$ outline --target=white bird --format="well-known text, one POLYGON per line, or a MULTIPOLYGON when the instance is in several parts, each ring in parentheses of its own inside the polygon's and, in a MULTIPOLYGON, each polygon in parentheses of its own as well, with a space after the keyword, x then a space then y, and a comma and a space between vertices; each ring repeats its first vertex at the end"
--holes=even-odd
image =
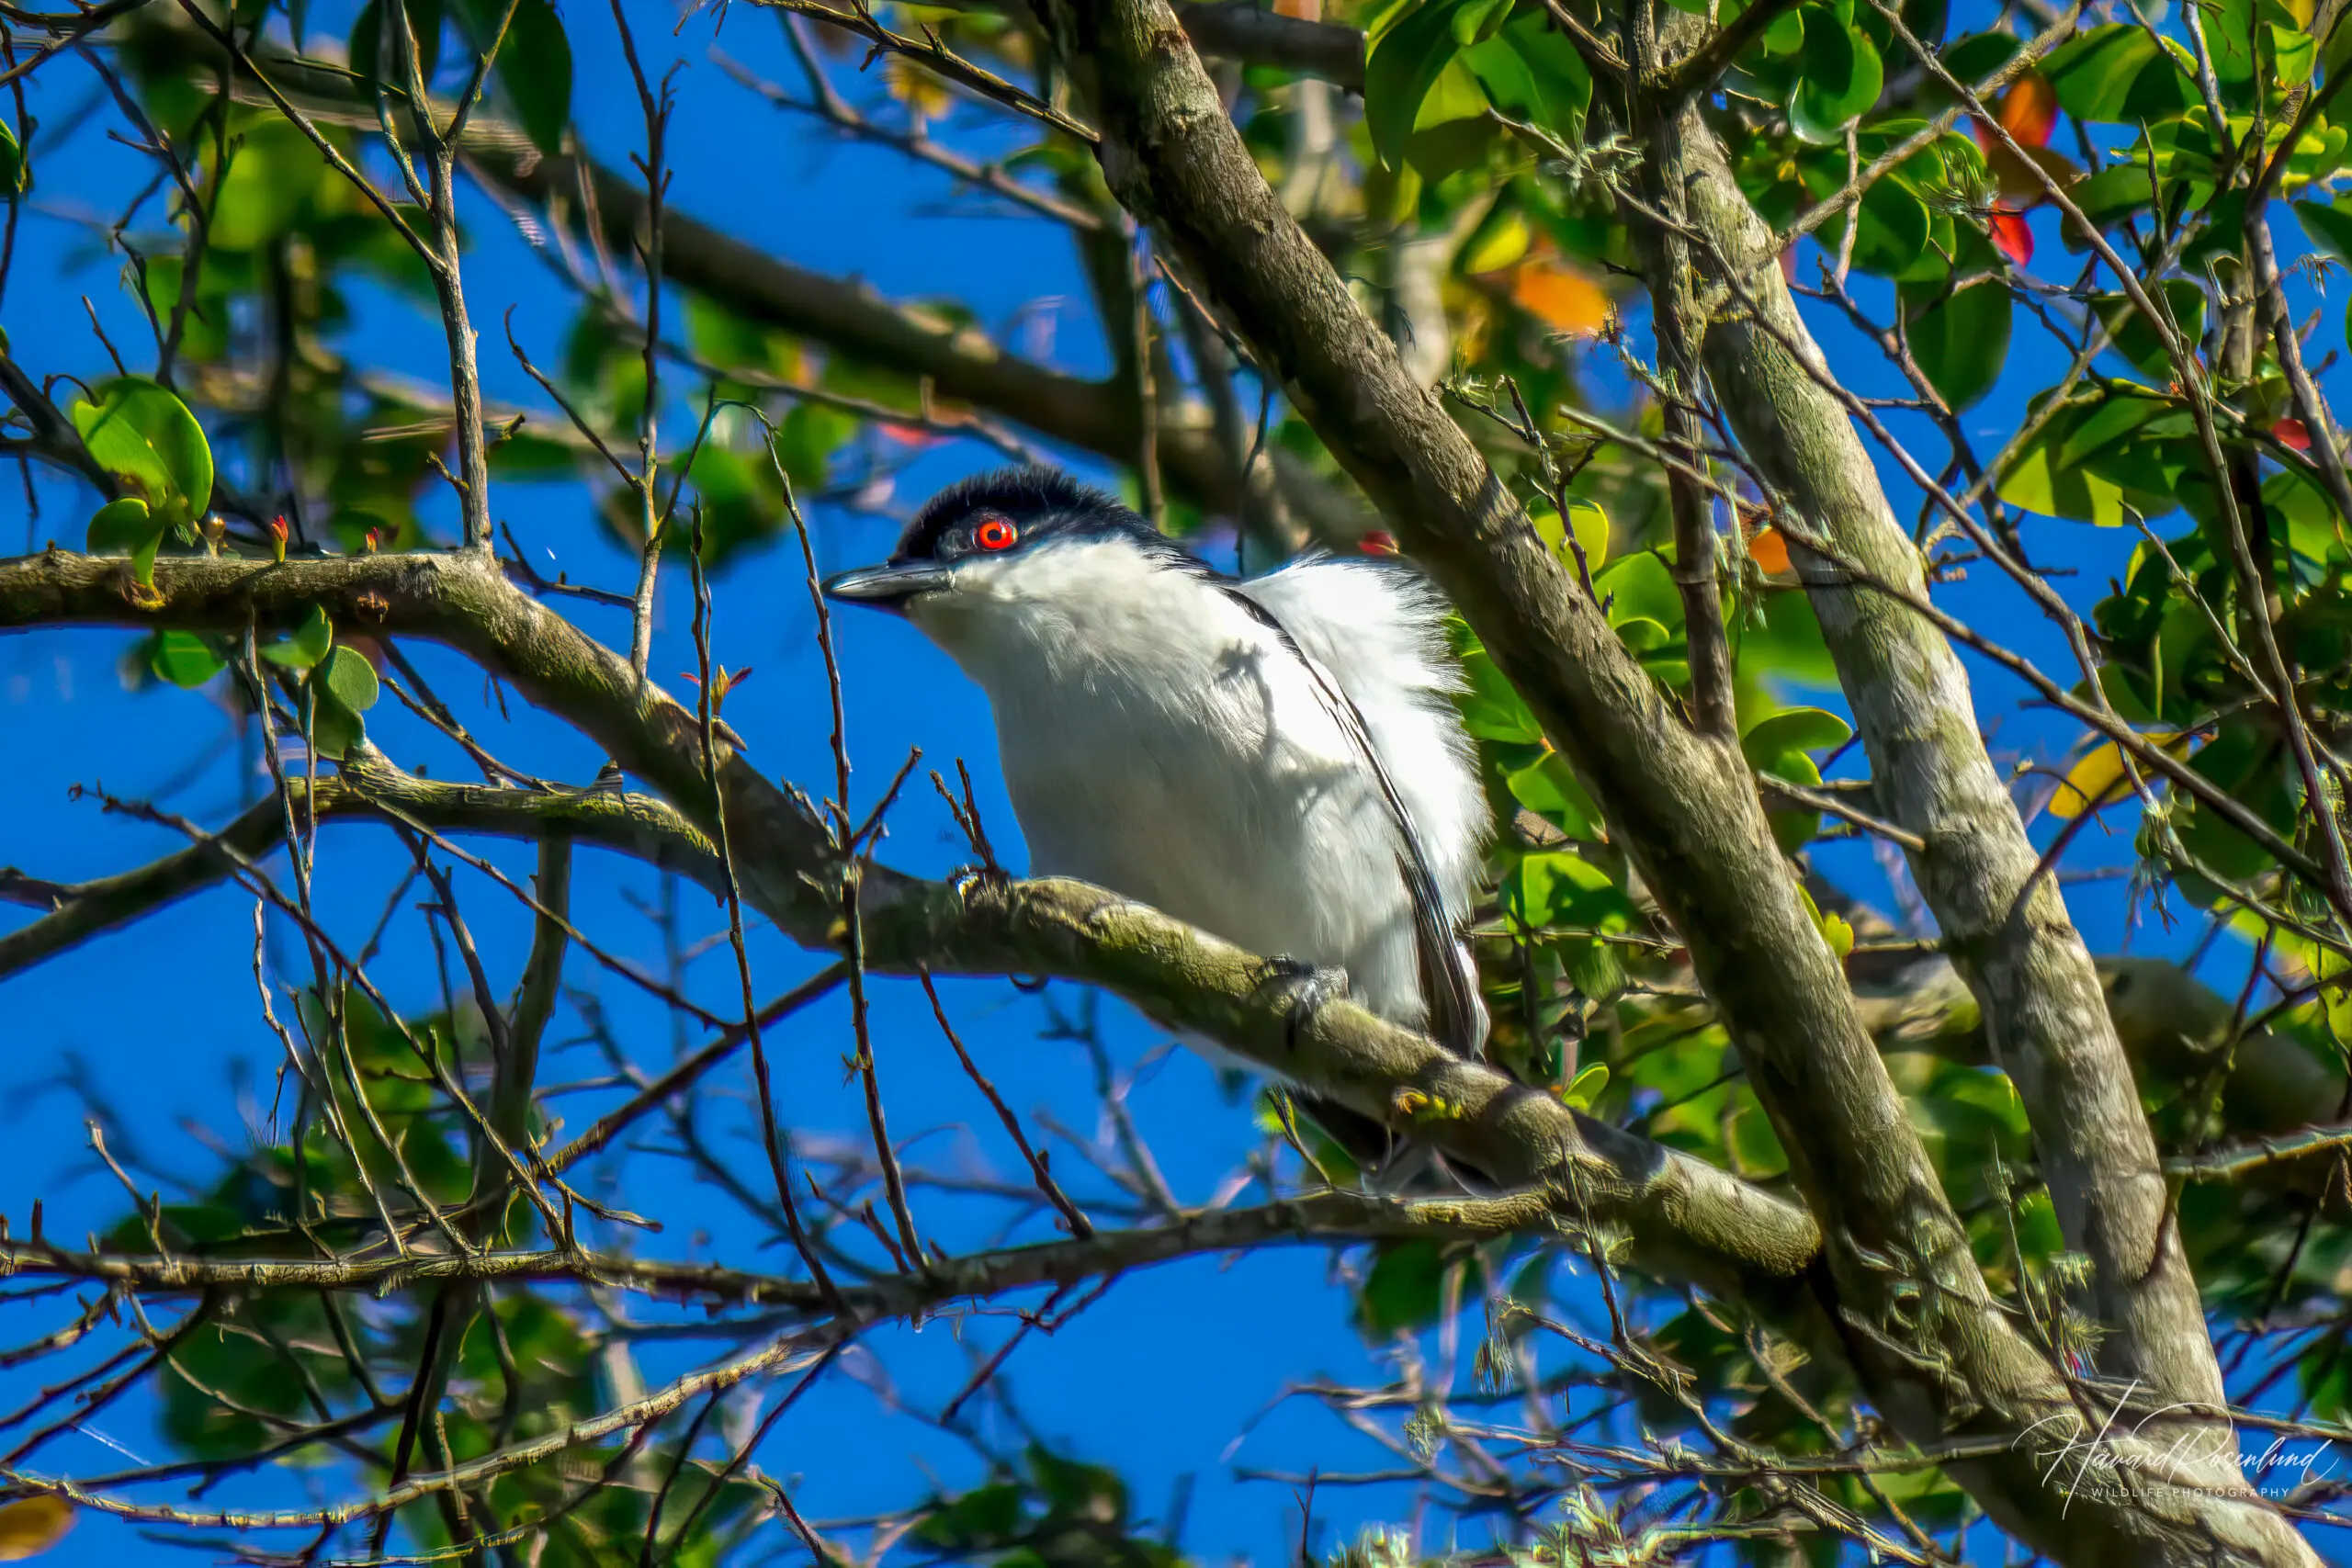
POLYGON ((982 475, 950 487, 922 508, 887 564, 834 576, 829 594, 904 614, 989 694, 1007 782, 1037 874, 1069 875, 1109 888, 1257 953, 1344 975, 1350 994, 1372 1011, 1475 1057, 1487 1023, 1465 935, 1490 820, 1469 741, 1450 698, 1461 682, 1442 635, 1442 604, 1432 588, 1401 563, 1316 556, 1246 581, 1221 576, 1114 499, 1052 469, 1023 468, 982 475))

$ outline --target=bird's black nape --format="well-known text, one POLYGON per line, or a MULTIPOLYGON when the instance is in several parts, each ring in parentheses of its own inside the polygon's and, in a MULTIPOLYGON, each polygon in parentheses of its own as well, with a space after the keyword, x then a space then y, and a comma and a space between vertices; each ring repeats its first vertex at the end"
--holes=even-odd
POLYGON ((891 558, 895 564, 937 558, 943 539, 978 516, 999 515, 1015 524, 1025 542, 1050 536, 1121 536, 1176 552, 1182 549, 1110 492, 1084 483, 1061 470, 1040 465, 1002 468, 968 477, 944 489, 924 504, 906 528, 891 558))

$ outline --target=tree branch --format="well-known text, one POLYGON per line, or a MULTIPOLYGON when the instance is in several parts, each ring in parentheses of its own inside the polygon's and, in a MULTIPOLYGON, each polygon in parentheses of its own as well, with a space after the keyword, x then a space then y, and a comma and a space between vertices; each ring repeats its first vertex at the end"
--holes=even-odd
MULTIPOLYGON (((665 279, 761 324, 928 383, 941 400, 984 408, 1055 443, 1124 464, 1141 447, 1132 401, 1119 399, 1109 385, 1066 374, 1011 354, 982 332, 885 299, 868 285, 797 266, 664 205, 661 238, 665 279)), ((477 113, 467 120, 459 148, 474 175, 581 234, 594 218, 599 243, 626 254, 644 232, 648 206, 642 184, 586 159, 543 156, 519 128, 477 113)), ((1227 515, 1242 516, 1248 499, 1241 470, 1198 411, 1164 400, 1153 441, 1169 482, 1186 498, 1227 515)), ((365 135, 379 133, 374 112, 361 105, 347 75, 313 62, 256 48, 254 56, 277 88, 316 122, 343 124, 365 135)), ((1362 502, 1276 449, 1264 456, 1288 508, 1326 542, 1351 546, 1372 524, 1362 502)), ((193 79, 209 88, 212 69, 226 63, 212 42, 192 28, 141 19, 139 45, 207 61, 193 79)), ((241 75, 232 85, 240 100, 276 107, 260 85, 241 75)))
MULTIPOLYGON (((1534 531, 1522 511, 1439 406, 1404 374, 1395 349, 1269 190, 1163 0, 1053 0, 1048 28, 1062 63, 1091 94, 1104 176, 1290 390, 1295 402, 1458 606, 1600 805, 1612 831, 1689 944, 1696 974, 1722 1013, 1822 1230, 1851 1355, 1883 1408, 1922 1442, 1955 1432, 2031 1429, 2060 1442, 2083 1422, 2064 1382, 1992 1303, 1962 1231, 1770 837, 1752 783, 1731 749, 1691 734, 1534 531)), ((2212 1506, 2180 1490, 2060 1498, 2029 1444, 1961 1472, 1985 1506, 2038 1548, 2089 1559, 2185 1561, 2206 1551, 2217 1520, 2267 1541, 2277 1517, 2234 1500, 2212 1506)))
MULTIPOLYGON (((1401 1092, 1448 1112, 1418 1131, 1447 1154, 1511 1186, 1570 1171, 1590 1218, 1624 1228, 1639 1267, 1727 1295, 1780 1301, 1818 1249, 1818 1232, 1804 1213, 1713 1167, 1609 1126, 1342 1000, 1300 1015, 1268 962, 1102 890, 1069 881, 929 883, 873 865, 862 871, 860 908, 867 967, 888 974, 1033 974, 1103 986, 1172 1028, 1193 1031, 1377 1122, 1396 1122, 1401 1092)), ((334 622, 440 641, 465 654, 540 707, 571 722, 707 832, 713 797, 695 716, 511 581, 475 552, 322 558, 273 562, 174 557, 154 563, 160 606, 143 611, 131 600, 130 562, 52 551, 0 563, 0 630, 83 623, 216 630, 297 626, 322 604, 334 622)), ((715 766, 745 897, 802 944, 833 950, 841 938, 836 852, 822 825, 720 736, 715 766)), ((468 786, 478 807, 527 795, 468 786)), ((593 842, 593 813, 572 830, 593 842)))
MULTIPOLYGON (((345 759, 339 773, 310 782, 297 775, 287 780, 297 821, 388 821, 391 812, 433 829, 539 840, 557 833, 633 856, 711 886, 718 876, 716 853, 701 832, 668 805, 650 796, 593 788, 548 793, 430 781, 401 772, 374 748, 362 745, 345 759)), ((275 795, 252 807, 214 837, 131 871, 54 890, 49 915, 0 938, 0 979, 90 939, 141 919, 234 874, 237 857, 257 861, 282 840, 288 814, 275 795)))

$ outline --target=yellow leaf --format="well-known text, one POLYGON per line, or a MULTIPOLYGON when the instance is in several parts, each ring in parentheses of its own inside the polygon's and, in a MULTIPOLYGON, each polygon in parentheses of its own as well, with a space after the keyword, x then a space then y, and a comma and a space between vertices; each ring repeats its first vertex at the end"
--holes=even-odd
MULTIPOLYGON (((2071 820, 2092 809, 2095 804, 2110 804, 2117 785, 2124 777, 2123 754, 2117 743, 2109 741, 2094 748, 2075 763, 2047 807, 2050 816, 2060 820, 2071 820)), ((2145 739, 2169 750, 2177 750, 2185 738, 2174 732, 2151 732, 2145 739)))
POLYGON ((891 95, 904 104, 921 120, 943 118, 954 106, 954 97, 934 75, 899 54, 890 54, 884 62, 885 81, 891 95))
POLYGON ((1851 953, 1855 942, 1855 933, 1849 922, 1835 912, 1824 912, 1820 918, 1819 928, 1826 942, 1833 953, 1841 962, 1851 953))
POLYGON ((1562 333, 1578 336, 1599 333, 1611 316, 1611 303, 1606 292, 1592 280, 1551 262, 1539 260, 1523 264, 1512 276, 1511 299, 1521 308, 1562 333))
MULTIPOLYGON (((1584 552, 1586 569, 1597 571, 1608 558, 1611 536, 1610 520, 1599 504, 1573 496, 1568 502, 1575 540, 1584 552)), ((1563 524, 1559 513, 1547 503, 1540 501, 1529 504, 1529 516, 1539 536, 1564 565, 1575 567, 1575 553, 1568 545, 1569 526, 1563 524)))
POLYGON ((1514 209, 1500 212, 1480 228, 1464 248, 1460 270, 1473 276, 1498 271, 1524 259, 1530 248, 1533 234, 1524 214, 1514 209))
POLYGON ((78 1513, 73 1505, 59 1496, 39 1495, 0 1507, 0 1561, 17 1561, 37 1556, 53 1548, 72 1528, 78 1513))
POLYGON ((1596 1063, 1584 1068, 1567 1088, 1556 1091, 1563 1101, 1573 1108, 1589 1111, 1607 1087, 1611 1076, 1607 1065, 1596 1063))
POLYGON ((1796 889, 1808 915, 1832 953, 1841 962, 1852 953, 1856 938, 1850 923, 1838 914, 1822 910, 1807 889, 1800 884, 1796 889))

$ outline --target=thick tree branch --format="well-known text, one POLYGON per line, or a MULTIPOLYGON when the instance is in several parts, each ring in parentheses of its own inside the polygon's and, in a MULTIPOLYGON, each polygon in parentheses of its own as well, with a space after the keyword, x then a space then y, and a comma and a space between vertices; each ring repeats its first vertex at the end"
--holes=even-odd
MULTIPOLYGON (((1728 1295, 1783 1303, 1818 1249, 1818 1233, 1807 1215, 1716 1168, 1574 1112, 1559 1101, 1341 1001, 1299 1015, 1267 962, 1100 889, 1067 881, 926 883, 874 865, 861 876, 865 961, 877 973, 1036 974, 1107 987, 1170 1026, 1196 1032, 1363 1114, 1405 1127, 1397 1096, 1408 1090, 1447 1112, 1411 1130, 1498 1182, 1571 1181, 1590 1219, 1623 1228, 1639 1267, 1728 1295)), ((695 716, 473 553, 362 556, 269 562, 178 557, 155 563, 161 606, 142 611, 129 595, 130 562, 53 551, 0 563, 0 631, 79 623, 202 630, 297 626, 320 604, 336 623, 445 642, 585 733, 621 766, 676 803, 700 833, 712 802, 695 716)), ((797 942, 831 950, 840 943, 839 871, 824 828, 722 738, 717 767, 744 896, 797 942)), ((526 792, 472 789, 476 807, 490 811, 526 792)), ((574 828, 581 842, 595 842, 594 815, 574 828)))
MULTIPOLYGON (((1838 965, 1806 916, 1736 750, 1688 729, 1464 436, 1403 370, 1395 350, 1270 191, 1163 0, 1057 0, 1049 12, 1054 46, 1077 82, 1091 83, 1100 159, 1111 186, 1286 384, 1294 402, 1448 592, 1576 769, 1679 931, 1791 1158, 1792 1175, 1824 1225, 1826 1258, 1855 1360, 1883 1407, 1918 1441, 1970 1431, 2078 1432, 2081 1416, 2061 1378, 1991 1302, 1961 1228, 1849 998, 1838 965)), ((2174 1489, 2061 1499, 2047 1485, 2041 1461, 2022 1450, 1957 1471, 1987 1507, 2040 1549, 2079 1561, 2186 1561, 2209 1551, 2216 1528, 2269 1552, 2275 1515, 2174 1489)))
POLYGON ((1196 49, 1204 54, 1281 68, 1320 78, 1354 92, 1363 91, 1365 53, 1365 37, 1358 28, 1285 16, 1248 0, 1198 0, 1175 6, 1180 21, 1196 49))
MULTIPOLYGON (((2195 1284, 2166 1217, 2166 1190, 2154 1146, 2088 953, 2072 924, 2054 879, 2034 876, 2039 856, 1977 731, 1968 678, 1951 645, 1932 624, 1885 595, 1853 586, 1846 570, 1800 551, 1802 569, 1870 759, 1883 810, 1922 841, 1909 862, 1950 954, 1983 1007, 1996 1055, 2021 1093, 2066 1238, 2093 1258, 2111 1371, 2142 1377, 2172 1398, 2219 1404, 2222 1392, 2195 1284)), ((1746 449, 1810 528, 1874 576, 1924 596, 1921 556, 1891 512, 1870 458, 1843 408, 1816 380, 1819 356, 1773 262, 1770 233, 1739 192, 1720 141, 1695 110, 1679 126, 1688 153, 1688 220, 1706 239, 1696 260, 1728 270, 1765 319, 1726 307, 1708 328, 1704 356, 1725 414, 1746 449), (1801 365, 1789 344, 1813 355, 1815 367, 1801 365)))

